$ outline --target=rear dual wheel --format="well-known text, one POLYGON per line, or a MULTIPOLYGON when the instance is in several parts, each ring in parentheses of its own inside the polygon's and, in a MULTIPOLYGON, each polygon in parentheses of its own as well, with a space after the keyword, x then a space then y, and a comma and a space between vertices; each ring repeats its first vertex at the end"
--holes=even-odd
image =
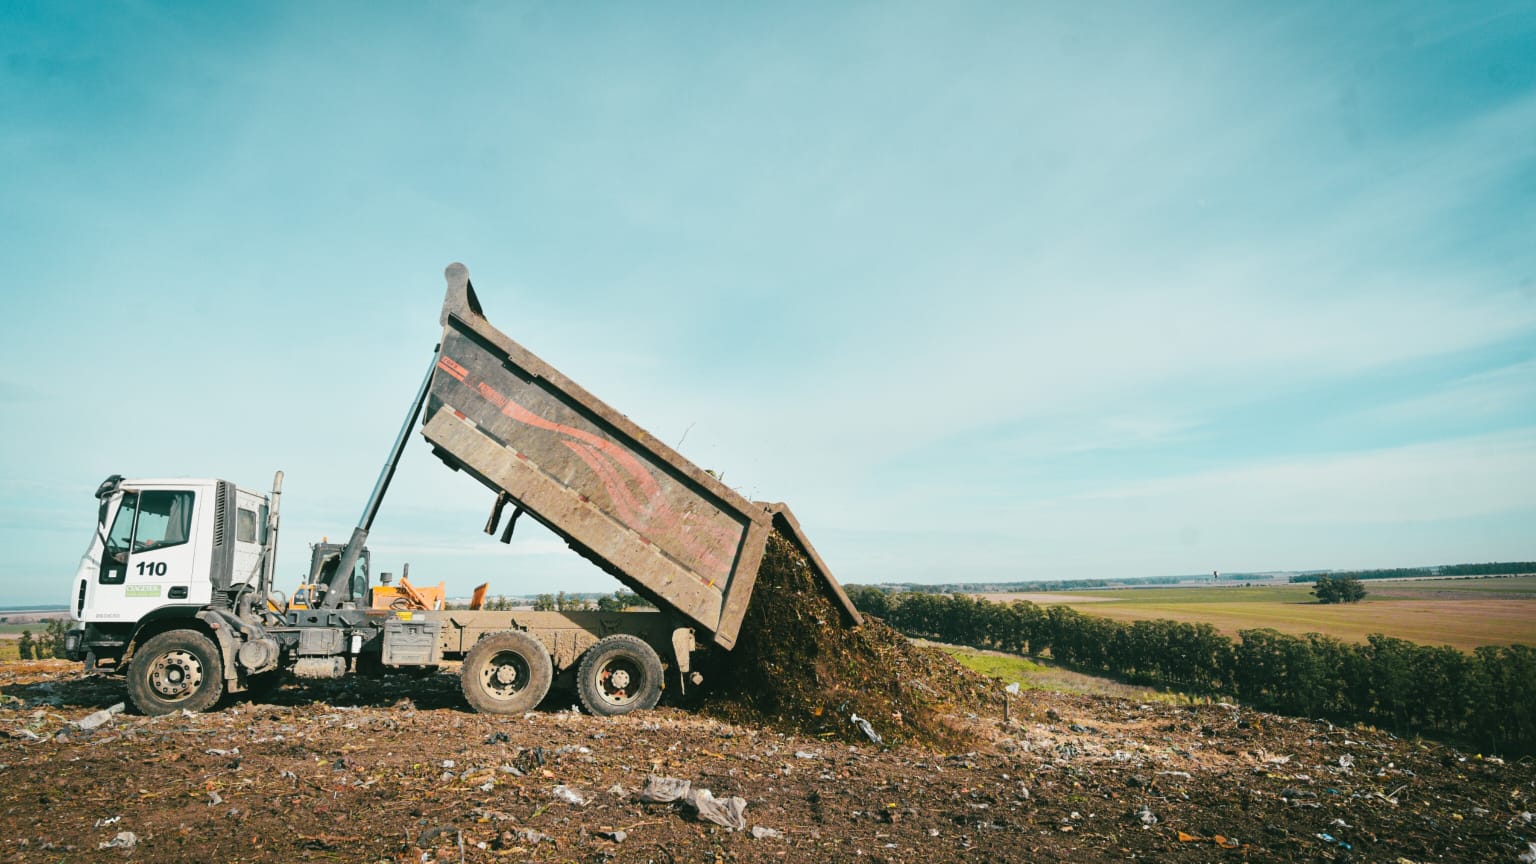
POLYGON ((504 715, 521 713, 537 706, 547 693, 553 678, 552 662, 549 653, 537 639, 523 631, 506 631, 485 636, 476 643, 467 654, 461 670, 461 688, 469 704, 478 712, 504 715))
POLYGON ((660 658, 646 642, 632 635, 616 634, 604 638, 591 647, 583 656, 578 668, 578 696, 584 708, 591 714, 601 716, 615 716, 653 708, 660 699, 663 686, 663 670, 660 658))

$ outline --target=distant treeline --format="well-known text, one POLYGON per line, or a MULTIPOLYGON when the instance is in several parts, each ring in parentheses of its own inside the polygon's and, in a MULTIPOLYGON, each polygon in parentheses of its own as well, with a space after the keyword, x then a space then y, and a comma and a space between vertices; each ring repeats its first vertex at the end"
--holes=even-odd
POLYGON ((1162 585, 1171 585, 1202 578, 1194 576, 1150 576, 1113 579, 1080 579, 994 583, 978 583, 972 582, 933 584, 901 583, 884 583, 878 586, 852 586, 857 587, 872 587, 883 592, 945 594, 958 593, 1024 593, 1162 585))
POLYGON ((1082 613, 1067 606, 1042 607, 1027 601, 995 603, 959 594, 891 593, 857 585, 848 592, 859 609, 884 619, 903 634, 971 647, 1040 656, 1088 673, 1114 676, 1130 682, 1171 687, 1198 694, 1233 697, 1261 710, 1342 722, 1366 722, 1401 733, 1431 733, 1475 741, 1493 750, 1515 754, 1536 753, 1536 649, 1523 645, 1481 647, 1469 654, 1447 646, 1425 646, 1383 635, 1372 635, 1361 645, 1314 633, 1300 638, 1269 629, 1243 630, 1236 642, 1209 625, 1150 619, 1126 623, 1082 613))
POLYGON ((1536 562, 1490 562, 1492 563, 1445 565, 1433 567, 1384 569, 1356 571, 1328 571, 1295 575, 1288 580, 1293 583, 1314 583, 1322 574, 1336 578, 1351 577, 1362 580, 1438 577, 1511 575, 1536 573, 1536 562))

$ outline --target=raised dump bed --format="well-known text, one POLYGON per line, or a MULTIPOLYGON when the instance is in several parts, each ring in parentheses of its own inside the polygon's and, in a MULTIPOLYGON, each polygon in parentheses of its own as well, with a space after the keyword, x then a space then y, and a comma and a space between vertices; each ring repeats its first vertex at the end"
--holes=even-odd
POLYGON ((769 534, 776 529, 800 546, 818 577, 853 625, 862 619, 785 505, 748 501, 492 326, 485 317, 464 265, 455 264, 446 269, 447 291, 441 319, 444 329, 423 419, 423 434, 446 463, 475 477, 499 496, 485 531, 495 534, 506 506, 513 507, 504 540, 522 511, 531 515, 581 553, 661 609, 677 612, 706 630, 717 644, 731 649, 746 611, 769 534))

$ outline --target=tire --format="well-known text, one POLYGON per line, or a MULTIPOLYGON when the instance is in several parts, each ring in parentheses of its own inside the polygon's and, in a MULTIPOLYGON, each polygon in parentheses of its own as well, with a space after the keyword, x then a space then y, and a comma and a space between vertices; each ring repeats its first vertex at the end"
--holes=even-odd
POLYGON ((580 701, 588 712, 597 716, 616 716, 656 707, 663 689, 663 668, 659 656, 646 642, 632 635, 617 634, 603 638, 584 654, 578 668, 577 688, 580 701))
POLYGON ((188 630, 171 630, 150 638, 135 651, 126 673, 128 694, 135 707, 148 716, 158 716, 180 711, 202 712, 217 704, 224 691, 223 667, 218 649, 213 642, 199 632, 188 630))
POLYGON ((536 707, 548 692, 553 678, 552 662, 548 650, 536 639, 523 631, 507 631, 488 635, 480 639, 467 654, 461 670, 461 687, 467 701, 477 712, 504 715, 521 713, 536 707))

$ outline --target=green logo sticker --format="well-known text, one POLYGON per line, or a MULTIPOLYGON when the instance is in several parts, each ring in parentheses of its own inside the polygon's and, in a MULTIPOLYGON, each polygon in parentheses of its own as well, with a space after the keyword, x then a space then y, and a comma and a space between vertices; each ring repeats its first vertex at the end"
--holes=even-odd
POLYGON ((137 597, 159 597, 161 593, 161 586, 157 585, 149 585, 145 586, 126 586, 125 596, 130 598, 137 597))

